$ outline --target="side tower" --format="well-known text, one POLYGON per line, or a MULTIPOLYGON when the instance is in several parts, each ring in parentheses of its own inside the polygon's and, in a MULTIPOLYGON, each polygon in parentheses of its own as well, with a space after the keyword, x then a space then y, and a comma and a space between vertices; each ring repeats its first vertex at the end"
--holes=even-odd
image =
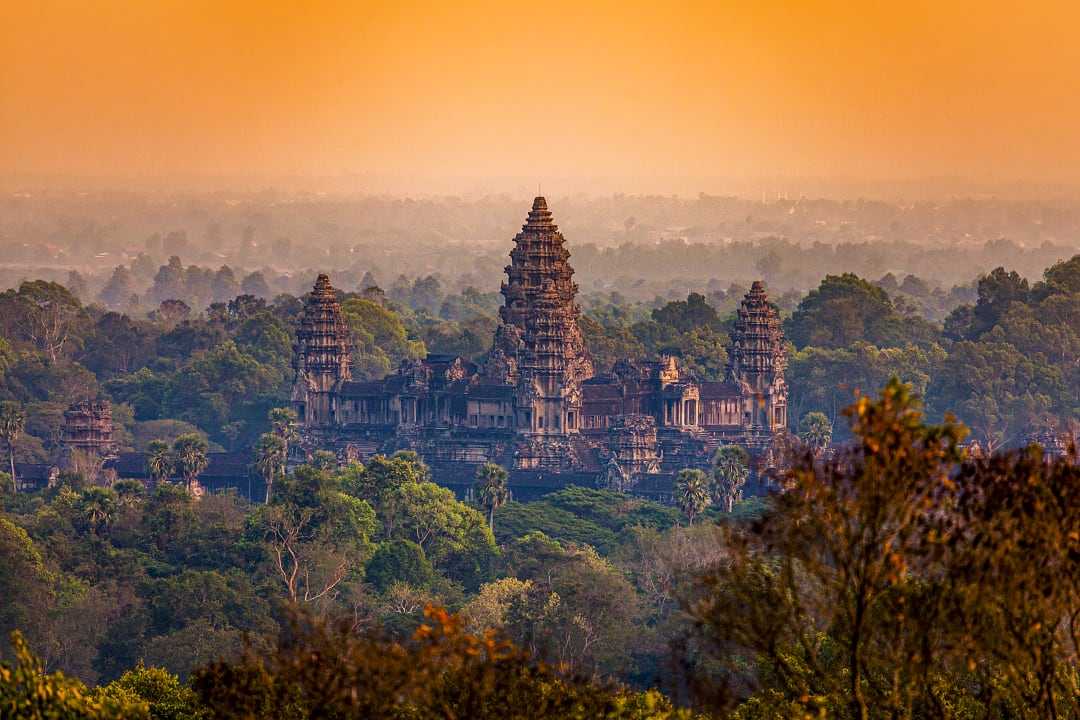
POLYGON ((114 428, 110 403, 106 401, 87 399, 71 404, 64 414, 64 420, 62 428, 62 445, 69 450, 76 450, 102 458, 114 457, 116 453, 116 445, 113 439, 114 428))
POLYGON ((294 347, 293 367, 295 374, 291 402, 301 424, 307 428, 334 426, 336 420, 336 391, 340 382, 351 380, 351 342, 349 329, 343 318, 340 303, 327 275, 321 273, 306 300, 294 347))
POLYGON ((770 305, 762 282, 755 281, 741 303, 728 350, 727 381, 737 386, 742 415, 741 424, 752 448, 767 440, 768 436, 785 428, 787 424, 787 387, 784 377, 787 361, 784 337, 778 314, 774 308, 770 305))
POLYGON ((510 265, 505 268, 507 280, 500 288, 505 301, 500 310, 501 325, 497 332, 488 365, 489 374, 498 373, 501 381, 516 385, 515 424, 521 431, 539 437, 564 435, 577 432, 581 421, 581 382, 593 375, 593 367, 585 349, 578 323, 580 310, 575 300, 577 290, 564 239, 553 220, 544 197, 536 197, 521 232, 515 236, 510 265))

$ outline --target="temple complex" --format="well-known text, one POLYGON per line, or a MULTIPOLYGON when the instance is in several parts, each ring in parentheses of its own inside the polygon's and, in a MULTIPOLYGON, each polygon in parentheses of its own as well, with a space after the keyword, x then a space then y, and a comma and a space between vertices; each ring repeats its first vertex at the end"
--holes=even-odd
POLYGON ((422 360, 404 362, 396 373, 377 381, 354 382, 350 365, 351 339, 335 292, 326 275, 320 275, 306 303, 296 337, 292 402, 301 422, 302 450, 331 449, 344 459, 360 459, 401 449, 415 449, 432 467, 458 475, 485 461, 497 462, 517 474, 559 484, 561 478, 629 491, 664 486, 659 480, 687 467, 707 467, 717 446, 733 442, 748 448, 759 470, 770 461, 770 446, 787 427, 786 353, 779 319, 760 282, 755 282, 740 305, 723 382, 701 382, 669 355, 649 361, 620 360, 610 368, 595 368, 586 349, 578 323, 577 289, 564 240, 543 197, 537 197, 514 243, 501 292, 504 300, 491 349, 478 361, 432 353, 422 360))

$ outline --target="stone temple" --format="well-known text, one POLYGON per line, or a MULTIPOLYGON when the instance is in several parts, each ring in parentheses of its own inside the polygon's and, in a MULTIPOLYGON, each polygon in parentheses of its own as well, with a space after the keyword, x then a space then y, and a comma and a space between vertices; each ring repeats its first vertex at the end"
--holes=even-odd
POLYGON ((326 275, 320 275, 306 301, 295 344, 292 404, 300 420, 304 450, 327 449, 350 461, 403 449, 415 450, 434 468, 441 483, 469 487, 476 464, 493 461, 509 469, 516 496, 527 496, 572 483, 609 487, 670 500, 672 475, 685 467, 707 467, 717 446, 728 442, 750 449, 757 471, 769 466, 775 441, 787 432, 786 353, 779 319, 760 282, 755 282, 739 307, 723 382, 700 382, 668 355, 651 361, 620 360, 610 368, 595 368, 582 339, 570 255, 544 198, 538 196, 514 242, 501 291, 504 301, 490 351, 477 362, 449 355, 429 354, 424 360, 404 362, 396 373, 377 381, 353 381, 351 373, 351 340, 336 293, 326 275))

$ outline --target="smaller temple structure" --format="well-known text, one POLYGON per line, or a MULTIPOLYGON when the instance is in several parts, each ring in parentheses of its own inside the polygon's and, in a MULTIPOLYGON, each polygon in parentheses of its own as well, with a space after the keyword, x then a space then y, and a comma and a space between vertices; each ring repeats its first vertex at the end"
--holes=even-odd
POLYGON ((64 420, 62 428, 62 444, 67 451, 75 450, 104 459, 113 458, 116 454, 116 444, 113 438, 114 430, 111 405, 107 400, 85 399, 70 405, 64 413, 64 420))

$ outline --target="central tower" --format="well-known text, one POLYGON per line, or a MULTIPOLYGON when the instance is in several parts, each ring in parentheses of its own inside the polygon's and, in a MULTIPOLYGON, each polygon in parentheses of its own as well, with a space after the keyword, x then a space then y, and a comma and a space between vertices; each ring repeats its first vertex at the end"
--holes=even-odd
POLYGON ((515 385, 515 424, 519 430, 538 438, 559 438, 578 431, 581 420, 581 382, 593 375, 593 367, 585 348, 578 322, 580 310, 575 300, 578 289, 572 278, 574 272, 568 261, 570 256, 544 197, 536 197, 522 230, 515 236, 510 265, 505 268, 507 279, 500 288, 505 302, 500 309, 500 323, 486 368, 489 379, 515 385))

